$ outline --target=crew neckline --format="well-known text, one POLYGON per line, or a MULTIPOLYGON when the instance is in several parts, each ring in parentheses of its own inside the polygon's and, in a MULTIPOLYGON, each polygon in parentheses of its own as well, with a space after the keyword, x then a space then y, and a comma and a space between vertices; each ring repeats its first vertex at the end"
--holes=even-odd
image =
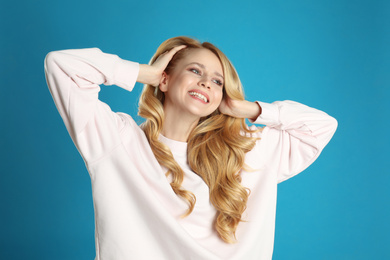
POLYGON ((168 146, 173 154, 184 155, 187 153, 187 142, 177 141, 166 137, 161 134, 159 136, 159 141, 160 141, 168 146))

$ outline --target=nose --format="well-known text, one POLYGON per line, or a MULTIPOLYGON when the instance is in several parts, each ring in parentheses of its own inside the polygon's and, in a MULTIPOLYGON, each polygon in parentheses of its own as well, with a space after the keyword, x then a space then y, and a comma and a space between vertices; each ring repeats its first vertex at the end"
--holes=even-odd
POLYGON ((199 81, 199 85, 208 89, 210 89, 210 82, 207 77, 201 77, 203 78, 199 81))

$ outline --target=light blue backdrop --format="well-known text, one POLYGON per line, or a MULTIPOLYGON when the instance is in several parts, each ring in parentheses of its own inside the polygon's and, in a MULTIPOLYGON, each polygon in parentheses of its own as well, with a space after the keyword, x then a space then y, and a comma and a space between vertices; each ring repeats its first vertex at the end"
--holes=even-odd
MULTIPOLYGON (((338 119, 339 127, 335 135, 318 160, 304 172, 279 186, 274 259, 304 260, 321 259, 390 259, 389 163, 390 62, 390 1, 351 1, 341 0, 319 1, 296 0, 272 1, 128 1, 68 0, 2 1, 0 7, 1 16, 0 54, 1 69, 0 116, 1 165, 0 184, 0 259, 94 259, 94 224, 90 180, 81 157, 74 146, 53 103, 44 78, 43 60, 48 51, 72 48, 97 47, 126 59, 146 63, 163 40, 173 36, 186 35, 213 42, 225 52, 235 65, 245 86, 248 99, 268 102, 290 99, 321 109, 338 119)), ((140 84, 132 94, 114 86, 102 88, 101 99, 109 103, 114 111, 122 111, 135 115, 140 84)))

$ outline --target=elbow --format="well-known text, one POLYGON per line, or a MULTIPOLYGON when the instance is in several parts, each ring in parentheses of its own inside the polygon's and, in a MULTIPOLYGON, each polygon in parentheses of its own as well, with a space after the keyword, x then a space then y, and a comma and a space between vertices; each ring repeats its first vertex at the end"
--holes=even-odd
POLYGON ((53 66, 56 62, 57 58, 59 54, 59 51, 52 51, 47 54, 44 60, 44 64, 45 72, 48 73, 50 72, 53 66))
POLYGON ((332 138, 334 135, 336 131, 338 126, 338 122, 334 117, 328 116, 328 118, 324 124, 322 128, 322 130, 320 130, 319 139, 320 141, 321 139, 320 146, 320 150, 324 148, 326 145, 332 138))
POLYGON ((330 116, 329 124, 332 134, 333 135, 336 131, 338 126, 338 122, 335 118, 330 116))
POLYGON ((47 54, 44 60, 44 70, 47 84, 51 92, 53 90, 52 89, 56 87, 56 82, 58 78, 59 74, 64 72, 61 65, 61 59, 63 59, 63 54, 59 51, 52 51, 47 54))

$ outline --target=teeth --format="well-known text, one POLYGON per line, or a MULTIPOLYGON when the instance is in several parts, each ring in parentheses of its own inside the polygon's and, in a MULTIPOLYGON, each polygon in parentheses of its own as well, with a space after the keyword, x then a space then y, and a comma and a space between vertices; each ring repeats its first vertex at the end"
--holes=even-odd
POLYGON ((208 102, 207 98, 203 95, 197 92, 189 92, 190 95, 195 96, 201 99, 205 102, 208 102))

